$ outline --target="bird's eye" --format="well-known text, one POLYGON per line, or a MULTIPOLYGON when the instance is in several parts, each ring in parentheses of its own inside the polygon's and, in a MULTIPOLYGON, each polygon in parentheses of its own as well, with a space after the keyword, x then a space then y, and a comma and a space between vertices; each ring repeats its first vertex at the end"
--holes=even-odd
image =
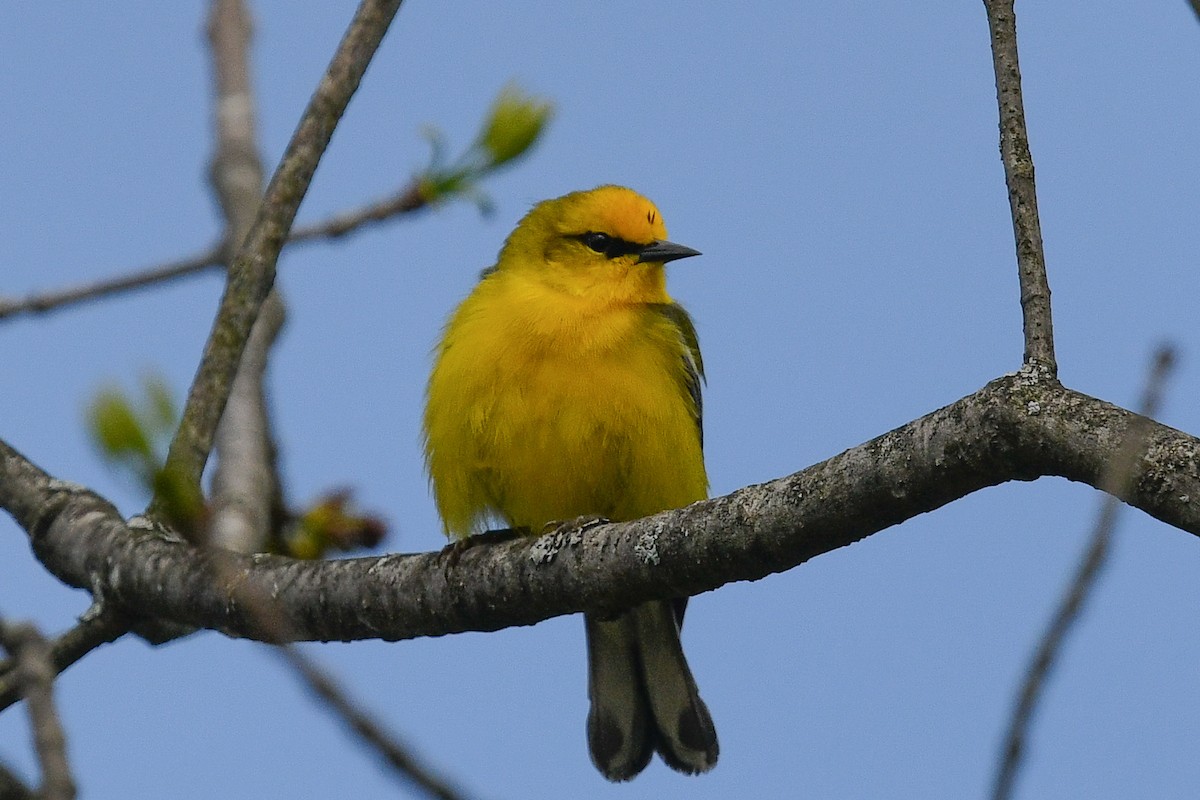
POLYGON ((582 239, 583 243, 593 250, 599 253, 607 253, 612 243, 612 239, 609 235, 599 232, 591 232, 583 235, 582 239))

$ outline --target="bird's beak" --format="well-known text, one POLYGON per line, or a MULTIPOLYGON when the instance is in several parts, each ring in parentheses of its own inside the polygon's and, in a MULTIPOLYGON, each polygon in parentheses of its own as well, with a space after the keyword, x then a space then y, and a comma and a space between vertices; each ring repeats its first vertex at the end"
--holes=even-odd
POLYGON ((638 263, 652 262, 657 263, 664 263, 675 260, 700 255, 699 251, 686 246, 666 241, 656 241, 642 248, 639 252, 638 263))

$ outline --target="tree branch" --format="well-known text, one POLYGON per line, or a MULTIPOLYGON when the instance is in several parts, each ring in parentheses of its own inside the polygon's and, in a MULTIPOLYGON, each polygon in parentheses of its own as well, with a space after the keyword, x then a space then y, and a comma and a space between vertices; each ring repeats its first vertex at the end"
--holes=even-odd
MULTIPOLYGON (((73 305, 211 270, 225 265, 227 249, 223 243, 191 256, 142 269, 128 275, 103 279, 74 286, 32 294, 23 298, 8 300, 0 297, 0 320, 25 314, 41 314, 73 305)), ((285 242, 284 246, 340 238, 373 225, 426 208, 428 203, 421 190, 420 181, 412 181, 391 195, 335 214, 323 220, 295 227, 285 242)))
POLYGON ((51 663, 51 651, 45 639, 29 624, 7 624, 0 620, 0 644, 14 659, 21 693, 24 695, 34 735, 34 743, 42 773, 41 786, 38 796, 47 800, 72 800, 77 792, 66 755, 66 739, 54 704, 52 686, 56 673, 51 663))
MULTIPOLYGON (((263 638, 234 588, 243 584, 276 601, 295 640, 402 639, 531 624, 550 617, 587 610, 614 610, 655 598, 697 594, 733 581, 753 580, 788 569, 988 486, 1056 474, 1097 487, 1135 414, 1065 388, 1032 366, 997 380, 957 402, 791 476, 641 520, 591 529, 586 538, 554 535, 468 549, 452 569, 437 552, 308 563, 271 555, 241 556, 220 553, 229 569, 217 570, 211 554, 178 541, 127 527, 111 504, 86 489, 53 479, 0 441, 0 503, 29 534, 35 555, 66 584, 104 593, 105 601, 177 622, 250 638, 263 638)), ((1200 440, 1148 420, 1147 448, 1122 499, 1173 526, 1200 535, 1200 461, 1200 440)))
MULTIPOLYGON (((214 430, 239 367, 240 357, 265 296, 269 293, 283 233, 287 230, 336 123, 347 104, 402 0, 364 0, 299 125, 267 192, 271 201, 259 208, 258 193, 262 175, 253 143, 253 114, 244 49, 249 39, 248 18, 239 3, 222 3, 214 15, 210 36, 214 44, 218 90, 218 147, 213 166, 213 177, 224 212, 230 215, 227 240, 237 241, 248 220, 255 223, 235 262, 216 320, 167 462, 196 485, 213 442, 214 430)), ((55 670, 56 674, 93 649, 124 634, 130 621, 108 606, 101 606, 93 619, 80 624, 56 644, 55 670)), ((49 307, 49 302, 74 302, 99 293, 107 293, 224 262, 228 249, 220 246, 200 256, 145 275, 61 293, 54 299, 35 301, 35 308, 49 307)), ((0 709, 17 699, 11 677, 0 674, 0 709)), ((280 320, 271 312, 262 335, 272 339, 280 320)), ((0 318, 14 309, 0 302, 0 318)), ((341 232, 346 222, 343 218, 332 226, 341 232)), ((379 204, 371 205, 368 214, 377 214, 379 204)))
POLYGON ((339 238, 368 226, 385 221, 393 217, 412 213, 428 207, 429 202, 422 189, 422 180, 416 179, 389 196, 346 211, 337 213, 322 221, 296 227, 288 240, 288 244, 339 238))
MULTIPOLYGON (((98 613, 89 613, 77 624, 56 639, 51 648, 51 666, 56 676, 92 651, 121 637, 130 630, 130 623, 125 617, 114 612, 106 612, 94 607, 98 613)), ((20 683, 14 659, 0 665, 0 710, 8 707, 21 698, 20 683)))
POLYGON ((264 592, 260 584, 240 580, 232 551, 222 551, 207 543, 204 550, 209 556, 214 578, 220 585, 228 587, 233 601, 245 611, 258 639, 277 646, 276 651, 314 695, 366 745, 380 755, 397 776, 437 800, 460 800, 460 796, 449 783, 423 764, 371 717, 369 713, 354 702, 332 676, 290 643, 298 638, 292 629, 289 620, 272 597, 264 592))
POLYGON ((316 695, 344 721, 353 733, 375 750, 395 772, 427 795, 440 800, 460 800, 463 796, 443 778, 424 765, 375 720, 352 702, 329 675, 303 656, 295 646, 283 645, 277 649, 284 659, 316 695))
POLYGON ((208 172, 226 223, 224 239, 234 247, 238 246, 254 222, 262 193, 263 168, 256 141, 255 122, 255 103, 250 81, 249 50, 253 35, 250 13, 241 0, 213 0, 210 7, 207 31, 215 90, 213 124, 216 147, 208 172))
POLYGON ((0 800, 37 800, 35 793, 3 763, 0 761, 0 800))
MULTIPOLYGON (((223 412, 250 330, 272 286, 278 254, 335 127, 353 95, 402 0, 363 0, 306 110, 268 186, 253 226, 232 262, 225 292, 184 409, 182 421, 168 452, 165 470, 196 487, 212 446, 215 429, 223 412)), ((161 511, 161 498, 157 498, 151 509, 161 511)))
POLYGON ((1016 25, 1013 0, 984 0, 988 18, 999 109, 1000 148, 1008 190, 1016 245, 1025 343, 1024 362, 1041 366, 1053 377, 1057 376, 1050 297, 1037 204, 1034 169, 1025 121, 1017 48, 1016 25))
MULTIPOLYGON (((206 542, 215 546, 242 552, 265 551, 281 493, 264 383, 270 352, 286 319, 286 307, 277 287, 271 289, 251 329, 214 439, 218 460, 213 471, 206 542)), ((252 39, 252 21, 242 0, 212 0, 208 28, 216 93, 214 131, 217 144, 210 171, 211 181, 226 220, 226 242, 241 242, 252 224, 262 195, 262 166, 255 133, 255 103, 250 81, 249 52, 252 39)))
POLYGON ((33 294, 20 299, 0 299, 0 320, 24 314, 39 314, 86 301, 100 298, 198 273, 223 264, 224 247, 216 246, 201 253, 139 270, 131 274, 33 294))
POLYGON ((246 346, 215 439, 218 460, 212 474, 210 505, 211 516, 206 532, 210 545, 245 552, 266 551, 281 501, 281 493, 276 456, 277 448, 273 437, 264 382, 271 349, 285 321, 286 309, 277 289, 273 289, 264 303, 246 346))

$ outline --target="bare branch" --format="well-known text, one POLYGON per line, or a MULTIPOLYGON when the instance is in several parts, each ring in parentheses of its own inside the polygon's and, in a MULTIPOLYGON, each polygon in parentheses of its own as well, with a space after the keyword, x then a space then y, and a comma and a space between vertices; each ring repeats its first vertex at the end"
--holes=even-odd
MULTIPOLYGON (((212 514, 206 544, 215 548, 241 552, 261 551, 271 533, 272 514, 280 495, 263 382, 269 353, 286 315, 278 289, 271 289, 252 328, 215 438, 219 460, 213 477, 212 514)), ((226 241, 239 242, 253 222, 261 191, 261 166, 254 128, 254 101, 249 79, 250 17, 241 0, 214 0, 210 12, 209 32, 217 91, 216 136, 218 144, 211 168, 212 181, 227 221, 226 241)), ((318 697, 358 735, 406 779, 433 797, 455 800, 459 796, 388 735, 375 721, 353 704, 332 678, 292 646, 284 645, 279 649, 285 660, 318 697)), ((287 623, 269 598, 258 594, 252 584, 234 584, 233 591, 257 624, 265 640, 280 642, 292 639, 287 623)), ((217 577, 228 580, 221 552, 212 552, 217 577)))
POLYGON ((262 193, 263 169, 256 142, 255 121, 255 103, 250 82, 249 51, 252 38, 252 23, 249 12, 241 0, 213 0, 210 7, 208 34, 215 87, 214 128, 216 147, 210 166, 210 178, 226 222, 225 240, 237 246, 253 223, 262 193))
MULTIPOLYGON (((272 555, 230 556, 228 578, 217 575, 211 554, 169 538, 130 530, 110 503, 86 489, 51 478, 0 441, 0 503, 30 535, 34 554, 66 584, 103 593, 106 602, 182 624, 219 630, 234 636, 263 638, 230 586, 251 584, 276 602, 296 640, 399 639, 531 624, 558 614, 611 610, 652 599, 697 594, 737 580, 755 580, 859 540, 987 486, 1053 474, 1097 486, 1136 415, 1048 380, 1040 369, 1031 367, 993 382, 965 398, 794 475, 634 522, 600 526, 581 538, 544 537, 470 548, 451 570, 437 552, 309 563, 272 555)), ((1200 467, 1200 439, 1150 421, 1147 448, 1122 499, 1171 525, 1200 535, 1200 467)))
MULTIPOLYGON (((105 609, 98 613, 86 615, 78 624, 56 639, 51 648, 51 666, 56 675, 64 671, 83 657, 102 645, 110 643, 128 632, 130 626, 124 616, 112 610, 105 609)), ((0 665, 0 711, 20 700, 21 694, 15 659, 0 665)))
POLYGON ((421 180, 414 180, 394 194, 359 207, 335 214, 324 221, 296 227, 289 238, 289 244, 339 238, 373 224, 383 222, 394 217, 412 213, 428 207, 428 201, 422 190, 421 180))
MULTIPOLYGON (((0 297, 0 320, 25 314, 38 314, 204 272, 223 266, 226 259, 226 247, 219 245, 195 255, 136 271, 129 275, 99 280, 61 289, 38 293, 20 299, 8 300, 0 297)), ((360 231, 370 226, 426 208, 428 203, 421 191, 420 181, 412 181, 391 195, 335 214, 324 220, 293 228, 284 246, 338 238, 360 231)))
POLYGON ((200 272, 221 265, 223 261, 223 248, 218 246, 189 257, 140 270, 130 275, 90 282, 62 289, 39 293, 17 300, 0 299, 0 320, 23 314, 43 313, 59 308, 147 286, 200 272))
MULTIPOLYGON (((169 449, 165 470, 196 486, 211 449, 216 426, 222 415, 250 330, 272 286, 278 254, 335 127, 348 104, 402 0, 363 0, 306 110, 265 193, 257 218, 231 265, 229 278, 214 325, 186 403, 180 427, 169 449)), ((161 511, 161 501, 152 504, 153 511, 161 511)))
MULTIPOLYGON (((269 355, 287 314, 280 291, 273 287, 252 327, 214 440, 218 461, 213 473, 207 542, 218 547, 244 552, 265 551, 281 491, 264 384, 269 355)), ((262 196, 262 169, 255 129, 255 101, 250 82, 249 52, 252 36, 250 13, 241 0, 212 0, 208 29, 216 91, 214 127, 217 146, 209 173, 226 220, 226 242, 241 242, 252 223, 262 196)))
POLYGON ((1174 360, 1174 350, 1164 347, 1156 353, 1139 406, 1139 414, 1125 432, 1120 446, 1101 477, 1099 488, 1108 493, 1102 501, 1091 539, 1069 588, 1054 615, 1037 648, 1022 684, 1001 752, 1002 756, 993 789, 992 800, 1006 800, 1012 796, 1016 776, 1023 760, 1025 741, 1046 680, 1060 653, 1067 634, 1076 622, 1107 559, 1121 504, 1117 498, 1129 493, 1139 456, 1146 446, 1152 417, 1160 406, 1163 385, 1174 360))
MULTIPOLYGON (((267 354, 283 320, 283 305, 273 289, 252 328, 218 433, 221 462, 214 480, 217 509, 212 522, 218 532, 240 527, 261 540, 267 533, 268 514, 247 504, 263 499, 269 504, 276 492, 262 386, 267 354), (229 523, 228 516, 237 516, 241 526, 229 523), (256 478, 265 469, 270 472, 265 481, 256 478)), ((247 53, 250 39, 249 16, 239 0, 215 0, 209 26, 218 95, 216 121, 218 147, 210 172, 228 223, 226 241, 239 242, 253 221, 259 201, 261 169, 254 142, 253 101, 250 89, 247 53)), ((459 796, 447 783, 424 766, 346 697, 331 677, 304 658, 300 652, 286 645, 280 652, 316 694, 403 777, 433 797, 455 800, 459 796)), ((397 198, 368 206, 357 219, 341 216, 322 227, 332 235, 341 235, 357 225, 420 207, 425 202, 415 187, 397 198)), ((261 634, 268 642, 290 638, 268 599, 253 596, 253 585, 232 588, 241 603, 256 619, 261 634)), ((113 615, 101 614, 103 639, 115 638, 127 630, 127 623, 113 615)), ((242 550, 245 537, 219 536, 219 544, 242 550)), ((76 641, 97 629, 85 622, 68 634, 76 641)), ((217 576, 223 575, 221 553, 212 553, 217 576)), ((298 238, 313 238, 322 231, 311 227, 298 238)))
POLYGON ((1024 357, 1025 364, 1037 364, 1053 377, 1057 376, 1049 287, 1037 203, 1033 164, 1025 121, 1017 48, 1016 23, 1012 0, 984 0, 989 23, 999 111, 1000 148, 1008 189, 1016 246, 1025 342, 1024 357))
POLYGON ((237 602, 244 607, 263 641, 278 645, 277 652, 317 698, 359 738, 382 757, 398 776, 414 785, 427 795, 442 800, 460 800, 461 795, 444 779, 422 763, 363 709, 350 699, 331 674, 322 669, 290 643, 298 638, 277 603, 270 597, 261 593, 256 584, 239 581, 227 553, 210 550, 216 572, 222 582, 231 587, 237 602))
POLYGON ((381 755, 391 768, 426 794, 440 800, 458 800, 463 796, 443 778, 437 775, 424 765, 376 721, 350 700, 328 673, 318 667, 294 646, 285 644, 278 648, 279 653, 315 694, 333 710, 339 718, 346 722, 351 731, 381 755))
POLYGON ((24 695, 34 735, 34 743, 42 773, 41 787, 38 795, 46 800, 72 800, 77 793, 67 759, 65 736, 54 705, 52 686, 56 673, 52 665, 50 648, 45 640, 30 624, 10 624, 0 621, 0 643, 16 662, 16 673, 19 678, 20 691, 24 695))
MULTIPOLYGON (((280 489, 263 382, 271 349, 285 318, 285 306, 277 288, 272 288, 252 329, 216 437, 218 461, 213 477, 212 512, 207 542, 210 546, 241 552, 263 551, 271 534, 272 512, 279 503, 280 489)), ((253 113, 255 105, 249 79, 250 18, 242 0, 213 0, 209 28, 218 96, 216 120, 217 152, 212 165, 213 182, 227 218, 228 241, 240 241, 251 222, 261 194, 261 164, 255 140, 253 113)), ((346 697, 331 675, 320 669, 293 646, 283 645, 278 652, 310 689, 369 746, 376 750, 397 773, 432 797, 454 800, 459 796, 346 697)), ((256 618, 265 635, 279 642, 291 639, 286 622, 267 596, 255 596, 249 584, 236 587, 238 598, 256 618)), ((223 565, 219 555, 213 564, 223 565)))
MULTIPOLYGON (((276 644, 276 649, 284 661, 306 685, 316 698, 325 704, 337 718, 344 722, 351 732, 382 757, 398 776, 414 785, 424 793, 440 800, 460 800, 461 796, 449 783, 424 764, 347 695, 332 675, 318 666, 290 642, 298 637, 289 629, 287 620, 271 598, 257 594, 252 584, 233 584, 237 597, 253 618, 264 641, 276 644)), ((214 563, 223 579, 230 579, 229 566, 218 553, 214 563)))
POLYGON ((278 645, 277 650, 283 659, 321 702, 369 747, 378 753, 400 778, 411 783, 430 796, 442 800, 459 800, 460 796, 449 783, 423 764, 367 713, 350 699, 333 677, 289 643, 299 638, 281 608, 273 598, 263 593, 261 585, 240 580, 232 553, 208 547, 205 551, 210 557, 215 576, 220 585, 228 586, 232 597, 245 611, 255 630, 255 637, 267 643, 278 645))
POLYGON ((270 351, 284 323, 286 312, 282 297, 272 289, 251 331, 215 440, 218 459, 212 474, 210 505, 211 515, 206 531, 208 544, 245 553, 266 550, 281 498, 276 452, 268 411, 264 382, 270 351))
POLYGON ((36 794, 1 761, 0 764, 0 800, 36 800, 36 794))

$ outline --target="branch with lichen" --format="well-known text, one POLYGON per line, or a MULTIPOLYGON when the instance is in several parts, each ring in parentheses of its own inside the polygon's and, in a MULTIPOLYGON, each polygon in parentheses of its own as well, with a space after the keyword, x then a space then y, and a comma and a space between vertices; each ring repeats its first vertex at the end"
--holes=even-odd
MULTIPOLYGON (((1008 481, 1058 475, 1097 487, 1136 414, 1066 388, 1031 368, 999 379, 959 401, 793 475, 641 520, 592 528, 585 537, 563 539, 554 535, 472 547, 449 570, 438 552, 313 562, 274 556, 231 556, 226 579, 219 578, 210 554, 183 541, 131 529, 107 501, 84 488, 55 480, 0 441, 0 503, 29 534, 32 549, 44 566, 65 583, 102 594, 107 602, 179 623, 251 638, 260 636, 232 586, 249 584, 275 599, 295 638, 307 640, 399 639, 531 624, 555 615, 616 609, 651 599, 702 593, 734 581, 752 580, 786 570, 987 487, 1008 481)), ((1173 526, 1200 535, 1200 505, 1187 500, 1200 495, 1200 440, 1147 419, 1146 453, 1135 465, 1124 501, 1173 526)))

